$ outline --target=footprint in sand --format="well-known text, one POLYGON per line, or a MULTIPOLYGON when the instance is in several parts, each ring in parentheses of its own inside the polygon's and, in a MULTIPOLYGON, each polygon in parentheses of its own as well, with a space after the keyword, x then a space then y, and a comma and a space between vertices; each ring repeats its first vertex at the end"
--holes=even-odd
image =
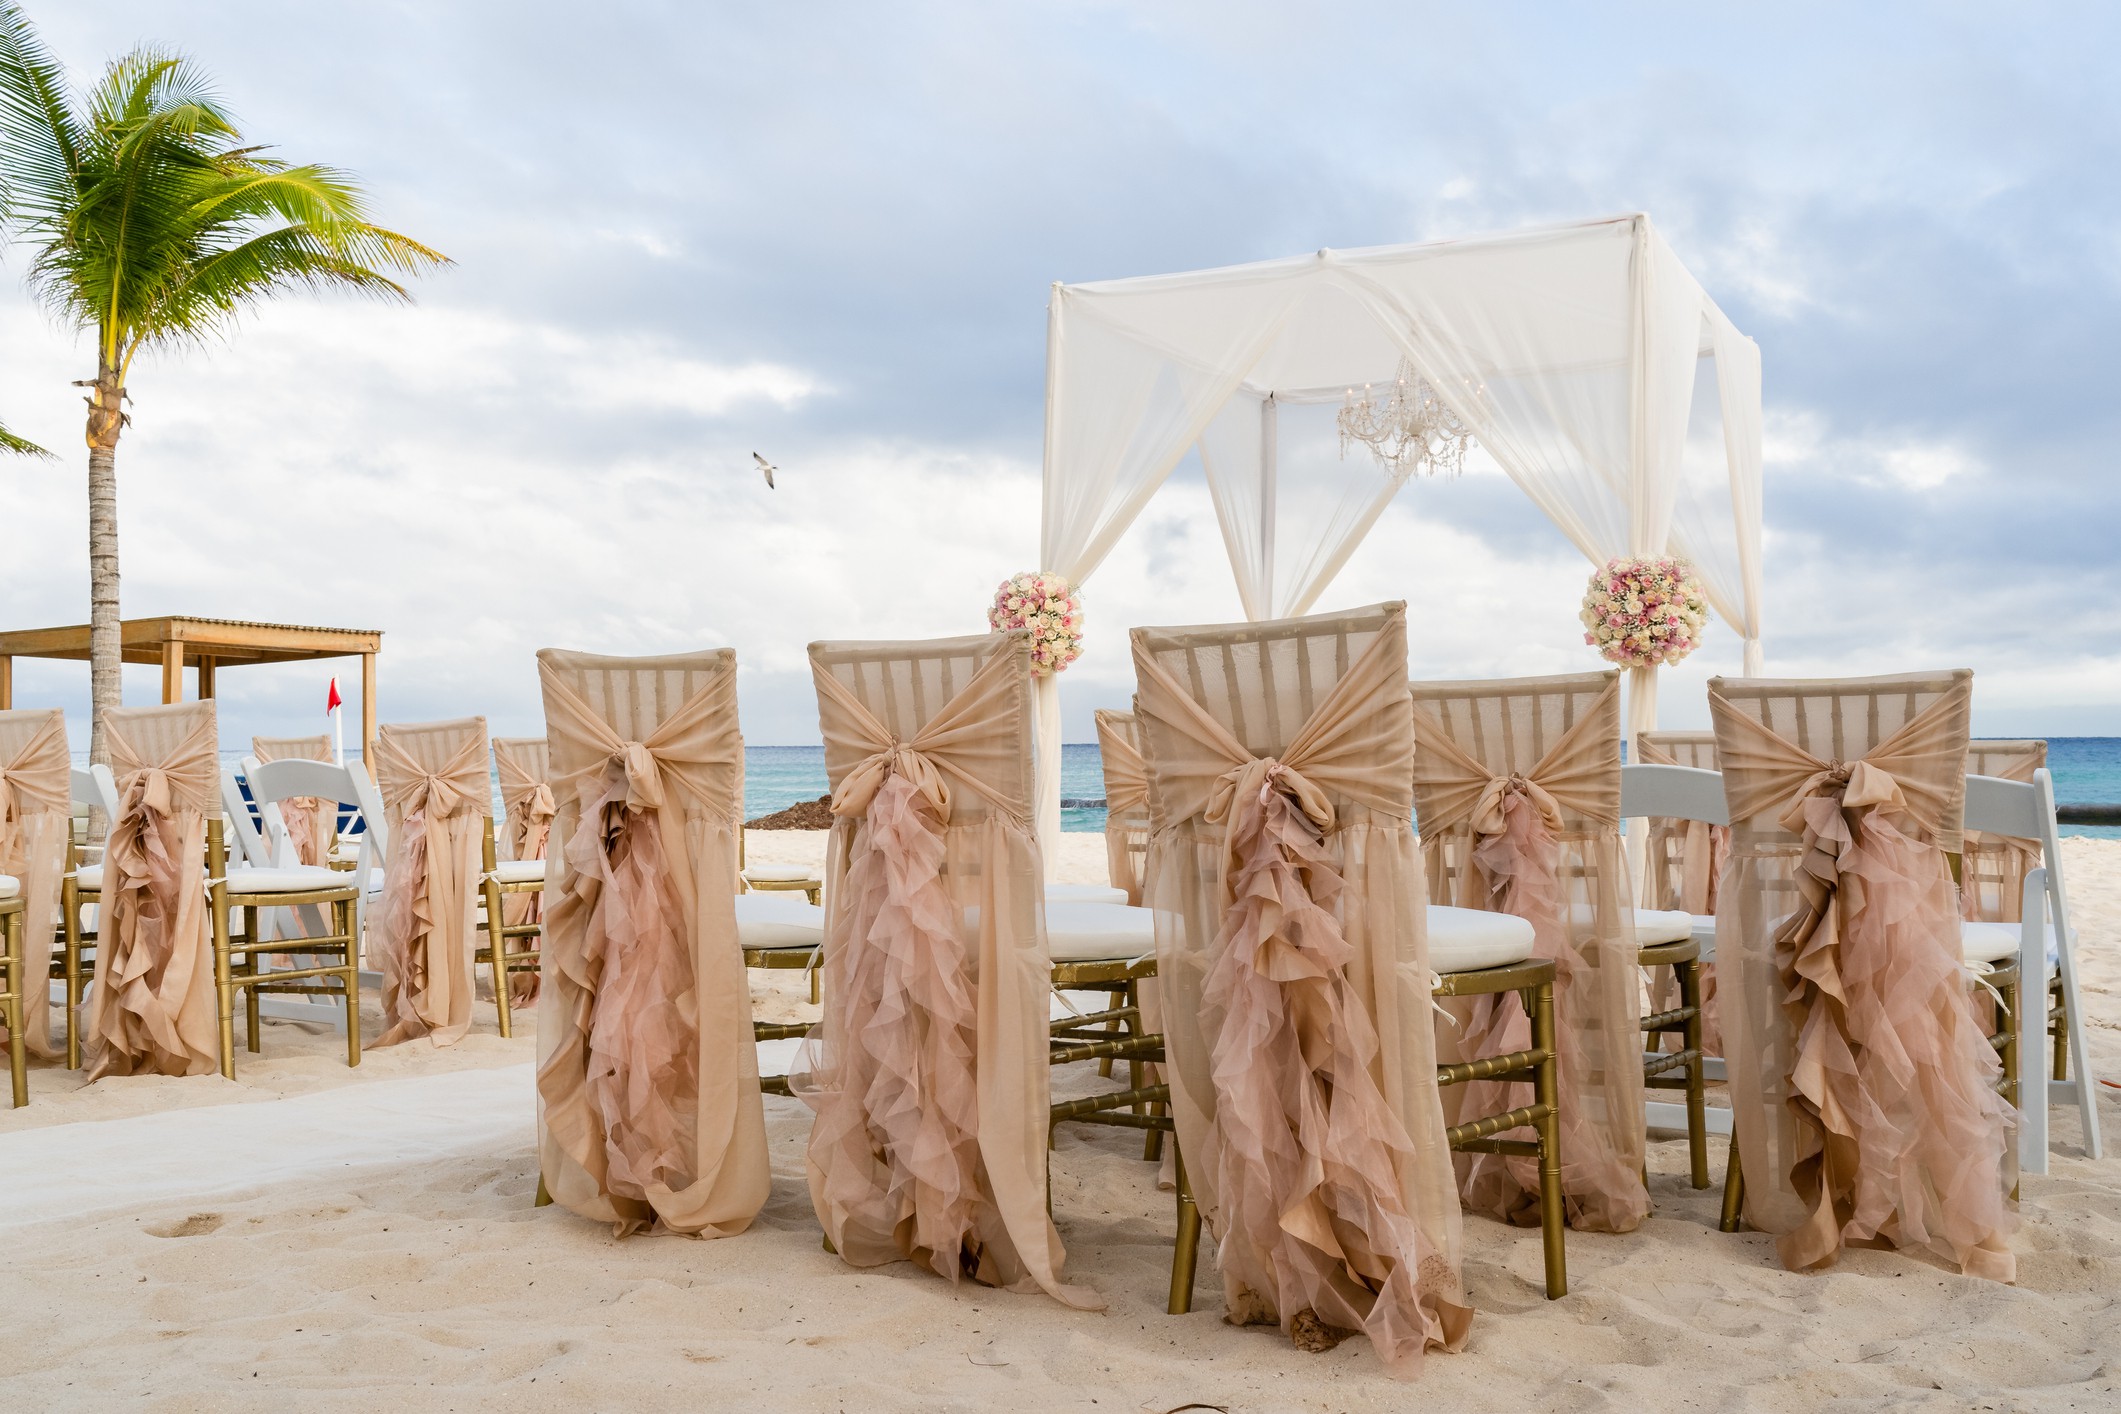
POLYGON ((212 1233, 223 1225, 224 1217, 217 1213, 201 1213, 191 1215, 179 1221, 146 1227, 145 1231, 150 1235, 162 1238, 179 1238, 212 1233))

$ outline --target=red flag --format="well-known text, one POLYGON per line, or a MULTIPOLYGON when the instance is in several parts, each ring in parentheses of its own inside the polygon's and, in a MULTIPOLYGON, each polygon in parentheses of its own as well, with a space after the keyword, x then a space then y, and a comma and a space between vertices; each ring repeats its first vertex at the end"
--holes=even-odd
POLYGON ((327 704, 327 715, 341 707, 342 700, 336 675, 330 681, 327 704))

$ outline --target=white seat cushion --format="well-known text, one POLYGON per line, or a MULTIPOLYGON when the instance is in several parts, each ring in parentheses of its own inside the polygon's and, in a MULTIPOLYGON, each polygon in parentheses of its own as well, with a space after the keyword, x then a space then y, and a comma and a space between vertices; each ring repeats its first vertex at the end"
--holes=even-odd
POLYGON ((13 876, 0 874, 0 900, 12 899, 20 894, 21 888, 19 880, 13 876))
MULTIPOLYGON (((2021 944, 2021 924, 2000 922, 1961 921, 1962 958, 1964 962, 1993 964, 2015 960, 2019 957, 2021 944)), ((2046 960, 2050 971, 2058 965, 2058 951, 2052 922, 2046 924, 2046 960)))
POLYGON ((824 909, 799 897, 780 894, 740 894, 734 900, 740 945, 748 949, 811 949, 822 945, 824 933, 824 909))
POLYGON ((1050 884, 1045 885, 1045 899, 1049 906, 1056 903, 1081 904, 1127 905, 1126 890, 1115 887, 1090 884, 1050 884))
POLYGON ((546 861, 542 859, 526 860, 504 860, 498 862, 493 873, 497 882, 506 884, 542 882, 546 875, 546 861))
POLYGON ((815 874, 807 868, 789 865, 756 864, 745 867, 743 877, 751 883, 808 883, 817 882, 815 874))
POLYGON ((1694 933, 1694 917, 1682 911, 1672 911, 1637 908, 1634 912, 1637 944, 1643 947, 1688 940, 1694 933))
POLYGON ((1430 969, 1437 973, 1473 971, 1521 962, 1533 956, 1534 932, 1530 922, 1515 915, 1440 905, 1428 905, 1427 916, 1430 969))
POLYGON ((1153 914, 1149 909, 1107 903, 1057 902, 1048 901, 1044 914, 1051 962, 1131 961, 1153 953, 1155 949, 1153 914))
POLYGON ((75 872, 78 888, 88 891, 100 891, 103 878, 103 866, 99 864, 81 865, 75 872))
POLYGON ((350 888, 353 884, 353 875, 321 866, 265 867, 244 866, 228 870, 227 879, 229 890, 236 893, 263 893, 300 892, 350 888))

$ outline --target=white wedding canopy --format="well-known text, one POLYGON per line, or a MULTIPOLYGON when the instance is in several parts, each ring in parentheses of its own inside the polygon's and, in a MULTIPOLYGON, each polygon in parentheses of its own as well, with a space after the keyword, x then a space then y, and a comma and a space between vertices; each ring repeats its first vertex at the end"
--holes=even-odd
MULTIPOLYGON (((1403 359, 1433 387, 1498 465, 1594 564, 1619 555, 1680 554, 1697 565, 1714 611, 1743 635, 1745 672, 1760 672, 1761 411, 1759 354, 1682 266, 1644 214, 1497 236, 1317 254, 1198 272, 1052 287, 1040 569, 1083 583, 1190 449, 1198 446, 1247 617, 1256 619, 1308 612, 1404 481, 1358 448, 1348 459, 1284 457, 1284 416, 1328 414, 1351 387, 1390 382, 1403 359), (1686 453, 1698 372, 1705 358, 1723 435, 1708 467, 1686 453)), ((1048 842, 1058 833, 1060 720, 1056 679, 1039 679, 1039 831, 1048 842)), ((1655 725, 1655 672, 1631 671, 1628 734, 1655 725)))

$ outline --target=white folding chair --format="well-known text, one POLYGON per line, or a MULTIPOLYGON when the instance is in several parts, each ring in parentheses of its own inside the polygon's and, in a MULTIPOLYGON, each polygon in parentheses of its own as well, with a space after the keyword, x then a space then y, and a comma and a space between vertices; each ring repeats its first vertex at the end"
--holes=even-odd
MULTIPOLYGON (((1622 817, 1631 821, 1647 818, 1698 820, 1714 825, 1729 824, 1721 773, 1692 767, 1651 764, 1622 765, 1622 817)), ((1646 1119, 1652 1127, 1685 1132, 1688 1123, 1684 1105, 1646 1099, 1646 1119)), ((1701 964, 1712 964, 1715 956, 1715 916, 1697 914, 1691 918, 1691 936, 1698 945, 1701 964)), ((1712 1105, 1706 1109, 1706 1131, 1729 1136, 1732 1122, 1730 1109, 1712 1105)), ((1702 1061, 1704 1080, 1721 1081, 1727 1077, 1721 1056, 1705 1056, 1702 1061)))
POLYGON ((2029 784, 1978 775, 1967 776, 1966 828, 2040 842, 2043 865, 2026 873, 2020 923, 1963 923, 1963 954, 1970 963, 1994 962, 2015 954, 2019 960, 2020 1000, 2016 1022, 2020 1070, 2020 1163, 2022 1172, 2048 1172, 2048 1105, 2056 1099, 2076 1105, 2081 1113, 2086 1154, 2095 1160, 2102 1155, 2094 1080, 2090 1068, 2073 956, 2077 936, 2065 891, 2051 775, 2040 767, 2029 784), (2053 1039, 2053 1073, 2043 1086, 2038 1081, 2049 1036, 2053 1039), (2050 985, 2060 990, 2059 1009, 2048 1000, 2050 985))

